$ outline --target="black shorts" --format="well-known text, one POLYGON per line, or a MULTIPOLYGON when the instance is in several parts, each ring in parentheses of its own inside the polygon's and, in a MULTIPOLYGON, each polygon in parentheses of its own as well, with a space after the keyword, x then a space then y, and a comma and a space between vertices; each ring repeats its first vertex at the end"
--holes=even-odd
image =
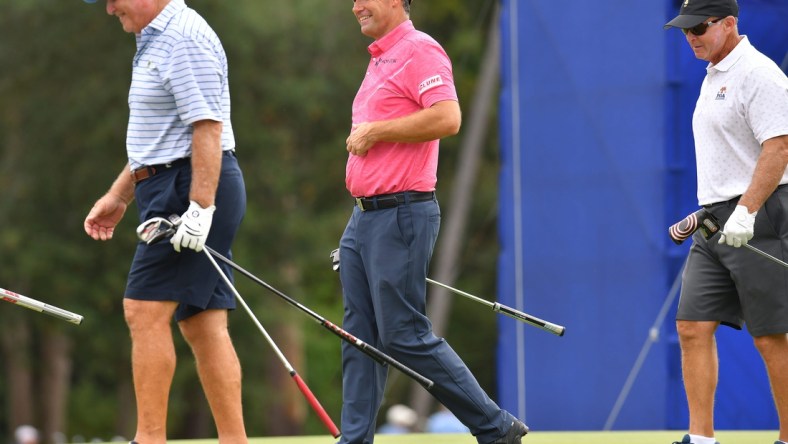
MULTIPOLYGON (((716 321, 740 330, 744 324, 752 336, 788 333, 788 269, 744 247, 736 248, 723 244, 718 244, 719 232, 707 241, 699 231, 693 235, 693 241, 682 279, 682 288, 676 320, 716 321)), ((781 186, 772 194, 756 216, 753 238, 749 244, 783 261, 788 261, 788 186, 781 186)), ((738 199, 706 207, 723 226, 734 209, 738 199)))
MULTIPOLYGON (((138 300, 165 301, 180 302, 174 317, 179 321, 207 309, 234 309, 236 305, 233 293, 223 282, 204 252, 197 253, 190 249, 182 248, 178 254, 167 239, 153 245, 138 243, 129 274, 125 294, 126 298, 138 300)), ((234 153, 225 150, 222 163, 222 169, 215 200, 216 209, 206 244, 226 257, 232 258, 230 248, 245 212, 246 196, 243 176, 234 153)), ((190 204, 191 165, 188 161, 160 172, 136 184, 135 195, 141 223, 153 217, 167 217, 173 214, 182 215, 190 204)), ((232 270, 228 265, 218 262, 226 274, 232 279, 232 270)))

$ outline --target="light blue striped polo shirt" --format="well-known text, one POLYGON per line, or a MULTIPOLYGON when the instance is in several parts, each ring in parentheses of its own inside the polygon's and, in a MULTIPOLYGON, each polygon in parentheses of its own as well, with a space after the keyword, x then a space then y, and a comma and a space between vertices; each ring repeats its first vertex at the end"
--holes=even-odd
POLYGON ((190 156, 193 130, 191 123, 202 120, 223 121, 221 141, 223 150, 234 149, 235 143, 230 117, 230 102, 227 59, 219 38, 203 18, 181 0, 172 0, 162 12, 137 35, 137 50, 133 62, 132 80, 128 100, 130 111, 127 133, 127 152, 131 169, 168 162, 190 156))

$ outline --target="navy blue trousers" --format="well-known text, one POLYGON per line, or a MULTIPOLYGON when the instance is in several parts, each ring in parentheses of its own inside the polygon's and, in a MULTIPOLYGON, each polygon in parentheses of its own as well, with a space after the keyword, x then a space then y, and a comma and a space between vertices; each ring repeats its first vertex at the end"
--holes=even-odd
MULTIPOLYGON (((440 209, 436 200, 402 205, 388 209, 362 211, 355 207, 340 242, 340 278, 343 286, 344 314, 343 328, 354 336, 375 347, 434 382, 431 394, 467 426, 481 444, 492 442, 504 434, 514 419, 509 413, 500 409, 487 395, 462 360, 444 339, 436 336, 426 315, 426 280, 429 263, 440 227, 440 209)), ((385 389, 388 368, 380 365, 344 341, 342 347, 343 369, 343 405, 341 417, 342 444, 369 444, 373 442, 377 416, 385 389)))

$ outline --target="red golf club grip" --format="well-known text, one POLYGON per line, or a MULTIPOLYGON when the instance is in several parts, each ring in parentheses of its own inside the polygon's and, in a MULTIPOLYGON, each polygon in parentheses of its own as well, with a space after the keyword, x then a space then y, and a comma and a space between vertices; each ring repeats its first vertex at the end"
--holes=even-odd
POLYGON ((302 379, 299 374, 294 371, 290 373, 297 385, 320 419, 334 438, 338 438, 341 434, 339 429, 333 422, 325 410, 302 379))

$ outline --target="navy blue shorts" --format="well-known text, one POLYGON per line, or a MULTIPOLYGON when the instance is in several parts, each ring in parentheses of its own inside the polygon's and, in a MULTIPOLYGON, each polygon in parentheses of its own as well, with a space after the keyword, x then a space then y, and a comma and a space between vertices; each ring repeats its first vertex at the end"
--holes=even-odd
MULTIPOLYGON (((236 303, 233 292, 220 280, 220 276, 203 251, 197 254, 194 250, 182 248, 178 254, 167 239, 153 245, 138 243, 129 274, 125 294, 126 299, 180 302, 175 314, 176 322, 208 309, 235 309, 236 303)), ((226 257, 232 258, 230 248, 245 212, 246 194, 243 176, 233 152, 224 151, 222 169, 215 200, 216 209, 206 244, 226 257)), ((190 205, 191 162, 184 162, 170 168, 161 170, 155 175, 138 183, 134 189, 141 223, 153 217, 167 217, 173 214, 182 215, 190 205)), ((232 279, 232 270, 227 264, 217 261, 227 275, 232 279)))

